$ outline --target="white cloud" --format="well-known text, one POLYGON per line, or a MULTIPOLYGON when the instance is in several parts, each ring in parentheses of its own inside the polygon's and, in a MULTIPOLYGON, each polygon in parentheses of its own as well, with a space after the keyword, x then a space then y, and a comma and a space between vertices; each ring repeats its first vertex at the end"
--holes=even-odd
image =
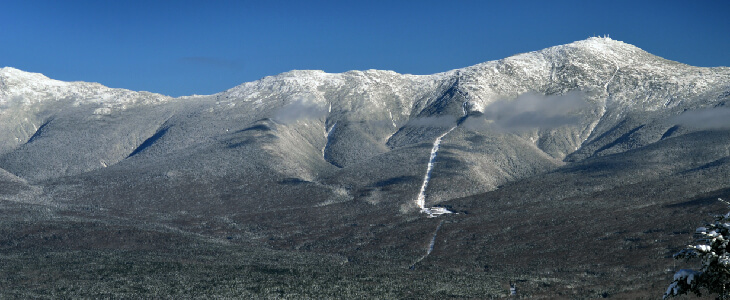
POLYGON ((477 128, 490 123, 498 129, 509 131, 515 131, 533 128, 554 128, 566 125, 577 124, 580 120, 579 112, 589 106, 585 99, 583 93, 575 91, 560 95, 551 95, 547 96, 534 93, 525 93, 513 100, 502 100, 494 102, 486 107, 483 116, 484 120, 475 119, 467 121, 467 126, 471 126, 477 128))
POLYGON ((730 108, 720 107, 715 108, 709 108, 687 111, 677 116, 670 118, 670 122, 680 125, 698 129, 730 129, 730 108))
POLYGON ((300 98, 289 103, 278 110, 273 118, 278 122, 285 124, 293 123, 299 120, 306 119, 318 119, 327 115, 327 108, 323 104, 312 101, 305 98, 300 98))

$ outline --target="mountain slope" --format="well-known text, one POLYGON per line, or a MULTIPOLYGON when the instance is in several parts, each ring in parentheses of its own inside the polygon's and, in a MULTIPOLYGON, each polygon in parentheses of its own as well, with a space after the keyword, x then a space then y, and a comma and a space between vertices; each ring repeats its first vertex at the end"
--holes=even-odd
POLYGON ((7 188, 0 195, 9 208, 39 222, 101 222, 110 229, 134 227, 137 235, 159 234, 175 240, 191 234, 214 243, 252 244, 286 251, 328 253, 360 265, 387 264, 396 268, 441 272, 494 272, 488 276, 528 278, 534 296, 552 294, 545 282, 586 287, 579 291, 559 291, 568 298, 602 295, 601 279, 615 282, 614 287, 631 281, 629 293, 663 280, 661 271, 642 277, 647 272, 668 267, 663 258, 687 237, 676 233, 704 216, 682 207, 697 207, 703 213, 716 209, 708 199, 727 196, 730 149, 730 68, 698 68, 656 57, 632 45, 606 38, 589 39, 433 75, 410 75, 374 70, 330 74, 320 71, 293 71, 246 83, 215 95, 172 98, 150 93, 107 88, 94 83, 67 83, 10 68, 0 69, 0 122, 5 130, 0 133, 0 185, 7 188), (444 206, 456 213, 427 219, 433 206, 444 206), (625 259, 608 261, 597 249, 611 248, 610 254, 625 259), (564 255, 575 256, 580 265, 565 266, 564 255), (629 273, 622 279, 611 274, 622 267, 629 273), (602 275, 587 279, 580 276, 587 270, 602 275), (524 245, 517 235, 539 240, 524 245), (507 255, 526 258, 522 261, 504 260, 507 255), (578 244, 567 250, 559 245, 578 244))

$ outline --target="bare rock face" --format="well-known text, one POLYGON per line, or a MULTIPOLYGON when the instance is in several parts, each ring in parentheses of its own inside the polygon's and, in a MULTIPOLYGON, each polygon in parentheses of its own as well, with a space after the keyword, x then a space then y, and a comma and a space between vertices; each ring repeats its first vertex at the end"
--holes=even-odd
MULTIPOLYGON (((159 226, 210 237, 239 236, 279 249, 296 249, 349 256, 368 263, 384 261, 411 267, 433 226, 422 222, 422 209, 454 212, 443 216, 429 246, 428 257, 417 262, 447 269, 471 269, 481 263, 495 264, 479 247, 495 240, 474 238, 473 233, 509 237, 497 224, 512 221, 523 212, 539 217, 546 231, 559 232, 570 226, 543 215, 548 212, 561 219, 580 213, 595 213, 599 207, 610 216, 624 207, 641 207, 637 191, 671 190, 678 193, 657 192, 663 199, 652 198, 652 205, 666 205, 730 189, 727 179, 730 153, 730 68, 698 68, 656 57, 636 47, 607 38, 590 39, 432 75, 405 75, 389 71, 369 70, 330 74, 319 71, 293 71, 246 83, 215 95, 174 98, 152 93, 113 89, 94 83, 54 81, 42 75, 9 68, 0 68, 0 200, 43 208, 43 214, 27 213, 40 221, 62 215, 98 220, 124 218, 130 225, 154 231, 159 226), (456 250, 448 252, 438 243, 450 238, 456 250), (466 264, 457 262, 459 254, 472 260, 466 264), (419 189, 424 203, 418 205, 419 189)), ((525 254, 533 248, 509 246, 502 249, 525 254)), ((547 247, 537 251, 551 257, 561 249, 547 247)), ((671 231, 681 222, 666 222, 660 230, 671 231)), ((616 220, 601 216, 605 226, 614 227, 616 220)), ((502 272, 527 272, 522 269, 494 267, 502 272)), ((558 259, 545 263, 546 268, 561 267, 558 259)), ((556 242, 569 236, 550 235, 556 242)), ((580 256, 587 263, 598 256, 580 256)), ((585 229, 600 235, 598 226, 585 229)))

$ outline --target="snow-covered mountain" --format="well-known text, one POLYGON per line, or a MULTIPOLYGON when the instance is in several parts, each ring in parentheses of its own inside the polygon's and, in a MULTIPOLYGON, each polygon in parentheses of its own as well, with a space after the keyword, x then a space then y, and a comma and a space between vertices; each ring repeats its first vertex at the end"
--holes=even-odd
MULTIPOLYGON (((458 129, 444 138, 442 157, 446 160, 435 171, 438 189, 430 193, 436 202, 491 190, 503 183, 548 171, 571 161, 630 150, 659 141, 664 136, 688 131, 665 120, 682 112, 725 105, 730 87, 730 68, 699 68, 661 59, 629 44, 605 38, 589 39, 433 75, 419 76, 374 70, 330 74, 319 71, 293 71, 251 82, 214 95, 173 99, 155 94, 108 88, 95 83, 63 82, 9 68, 0 70, 0 100, 4 130, 0 139, 0 167, 31 181, 83 174, 142 157, 169 160, 171 152, 188 155, 201 147, 241 146, 243 142, 267 155, 263 163, 284 176, 319 182, 334 180, 333 184, 364 187, 392 178, 419 177, 429 156, 424 147, 459 122, 458 129), (380 169, 391 167, 393 157, 408 152, 398 175, 380 169)), ((223 170, 238 168, 234 163, 223 170)), ((369 201, 382 201, 378 195, 369 201)))
MULTIPOLYGON (((353 253, 373 237, 348 224, 378 222, 407 233, 431 206, 445 206, 458 213, 450 217, 467 231, 492 222, 465 212, 480 211, 485 217, 493 205, 512 212, 542 206, 524 199, 499 202, 494 197, 530 197, 554 205, 558 199, 577 199, 621 191, 628 186, 657 187, 690 176, 709 178, 708 172, 726 172, 730 155, 730 67, 700 68, 662 59, 634 46, 607 38, 589 39, 433 75, 406 75, 390 71, 370 70, 331 74, 320 71, 293 71, 246 83, 214 95, 173 98, 151 93, 108 88, 96 83, 63 82, 8 67, 0 69, 0 182, 9 188, 0 199, 47 205, 64 211, 87 212, 93 215, 120 216, 214 236, 224 233, 271 239, 270 245, 281 248, 285 240, 314 251, 353 253), (528 203, 532 207, 504 208, 511 202, 528 203)), ((707 179, 680 193, 686 198, 729 188, 722 180, 707 179)), ((407 247, 402 257, 423 256, 412 241, 396 240, 397 234, 372 243, 387 247, 407 247)), ((433 233, 428 257, 441 255, 443 266, 450 254, 440 253, 435 233, 431 229, 418 231, 433 233)), ((436 228, 453 233, 452 239, 463 238, 450 222, 436 228)), ((471 243, 463 253, 482 259, 471 243)))

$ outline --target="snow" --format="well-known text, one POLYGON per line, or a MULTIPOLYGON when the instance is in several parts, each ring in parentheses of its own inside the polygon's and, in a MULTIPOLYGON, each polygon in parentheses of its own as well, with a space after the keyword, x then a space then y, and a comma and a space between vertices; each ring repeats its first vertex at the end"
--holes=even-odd
POLYGON ((678 294, 686 293, 684 286, 680 285, 680 283, 685 283, 690 286, 692 285, 695 280, 702 273, 697 271, 689 269, 681 269, 675 273, 673 278, 674 282, 669 285, 664 295, 665 300, 669 296, 680 295, 678 294))
MULTIPOLYGON (((438 81, 439 75, 404 75, 389 71, 372 70, 362 71, 350 71, 343 73, 326 73, 320 70, 294 70, 273 76, 268 76, 257 81, 245 83, 218 94, 214 95, 222 99, 253 101, 261 99, 278 98, 294 95, 305 95, 312 100, 319 103, 330 103, 326 92, 340 90, 350 92, 352 96, 360 96, 369 100, 371 106, 380 107, 388 104, 378 100, 386 97, 377 97, 387 93, 391 97, 413 101, 417 98, 414 94, 424 90, 429 90, 438 81)), ((411 106, 409 102, 407 107, 411 106)))
POLYGON ((431 216, 431 211, 425 207, 425 192, 428 186, 433 169, 435 160, 440 147, 440 143, 445 136, 454 130, 458 126, 455 126, 450 129, 439 136, 434 142, 431 152, 429 161, 427 167, 426 173, 420 190, 418 195, 416 199, 416 205, 421 208, 422 212, 427 213, 431 216))
POLYGON ((337 124, 337 122, 335 122, 325 134, 326 142, 325 140, 325 145, 322 149, 322 153, 323 157, 325 156, 325 152, 329 144, 330 137, 335 128, 337 124))
MULTIPOLYGON (((556 81, 555 77, 563 74, 556 74, 556 67, 567 66, 580 73, 580 79, 575 81, 575 88, 589 90, 601 87, 606 91, 611 83, 617 80, 639 80, 636 88, 605 99, 603 105, 635 106, 647 110, 655 110, 678 105, 673 99, 682 99, 682 93, 700 93, 728 80, 730 73, 730 68, 698 68, 671 62, 655 57, 636 47, 610 38, 593 37, 585 40, 512 56, 501 60, 486 62, 473 66, 430 75, 412 75, 380 70, 350 71, 343 73, 329 73, 319 70, 296 70, 242 84, 213 96, 225 101, 255 101, 266 104, 269 99, 286 96, 311 97, 315 102, 330 103, 327 93, 334 91, 352 91, 354 96, 364 97, 370 106, 386 111, 397 108, 392 113, 408 116, 414 108, 414 103, 441 84, 458 76, 460 81, 459 91, 468 96, 469 103, 465 110, 480 111, 496 100, 513 97, 523 93, 548 87, 556 81), (648 90, 656 90, 658 94, 650 98, 646 97, 648 90), (646 74, 645 78, 631 78, 637 74, 646 74), (398 99, 398 103, 387 101, 381 99, 398 99)), ((78 104, 94 103, 112 110, 139 103, 145 104, 156 103, 172 99, 163 95, 108 88, 96 83, 66 82, 50 79, 42 74, 26 72, 7 67, 0 69, 0 104, 10 101, 19 101, 28 104, 51 100, 74 99, 78 104)), ((587 132, 595 129, 596 121, 587 132)))
POLYGON ((694 246, 694 248, 701 252, 709 252, 711 251, 711 247, 708 245, 697 245, 699 246, 694 246))
POLYGON ((438 233, 442 226, 444 222, 442 219, 438 224, 432 235, 428 245, 427 244, 426 253, 414 262, 411 266, 411 268, 412 268, 421 261, 423 260, 431 254, 435 246, 436 238, 438 233))
POLYGON ((71 101, 71 105, 95 104, 103 108, 96 113, 101 114, 107 114, 114 109, 124 109, 133 104, 153 104, 169 101, 172 97, 146 92, 135 92, 130 90, 109 88, 97 83, 81 82, 67 82, 51 79, 39 73, 26 72, 10 67, 0 68, 0 104, 8 104, 12 102, 26 106, 61 101, 71 101))
POLYGON ((454 213, 443 207, 437 207, 425 208, 425 193, 429 183, 434 166, 436 157, 440 147, 440 144, 443 138, 458 127, 456 125, 450 129, 442 134, 435 140, 432 148, 430 157, 429 162, 427 166, 427 170, 420 190, 415 202, 417 206, 421 209, 421 212, 427 214, 431 218, 437 217, 444 214, 449 214, 454 213))
POLYGON ((430 255, 434 248, 437 235, 443 223, 443 219, 437 226, 430 241, 429 245, 427 249, 426 256, 430 255))
POLYGON ((718 258, 718 262, 724 266, 728 267, 729 265, 730 267, 730 257, 726 254, 724 254, 718 258))
MULTIPOLYGON (((517 55, 464 68, 431 75, 411 75, 379 70, 355 71, 333 74, 318 70, 296 70, 242 84, 212 96, 219 98, 223 107, 233 108, 248 101, 266 108, 299 98, 306 98, 323 105, 329 104, 326 112, 333 114, 349 111, 366 111, 363 115, 389 116, 392 126, 397 129, 394 113, 401 123, 415 115, 439 93, 441 88, 458 77, 459 81, 458 91, 466 100, 461 108, 464 115, 471 111, 481 111, 494 101, 513 98, 530 91, 562 93, 569 89, 583 90, 592 95, 590 101, 597 105, 593 122, 581 131, 583 145, 593 134, 600 135, 606 126, 601 122, 608 109, 612 109, 610 116, 619 115, 631 109, 635 111, 648 111, 674 108, 681 104, 684 95, 700 95, 719 86, 727 87, 730 81, 730 68, 697 68, 655 57, 634 46, 608 38, 591 38, 582 41, 517 55), (632 87, 618 91, 614 87, 618 85, 632 87), (332 112, 333 101, 337 107, 332 112)), ((95 105, 91 111, 98 116, 113 114, 115 110, 128 108, 134 105, 149 105, 169 101, 173 98, 157 94, 109 88, 97 83, 57 81, 40 74, 7 67, 0 69, 0 113, 8 113, 7 108, 14 104, 21 106, 43 105, 56 102, 70 102, 74 105, 95 105)), ((442 140, 457 127, 453 127, 434 140, 423 182, 415 201, 421 212, 433 217, 453 213, 444 207, 426 207, 426 194, 442 140)), ((680 270, 679 278, 691 283, 697 276, 689 270, 680 270)), ((322 151, 323 157, 337 123, 324 131, 326 141, 322 151)), ((697 231, 713 239, 720 235, 701 226, 697 231)), ((431 254, 440 223, 431 239, 425 255, 431 254)), ((709 245, 698 245, 695 250, 702 252, 712 251, 709 245)), ((38 120, 26 120, 36 131, 38 120)), ((320 142, 322 131, 320 126, 316 133, 320 142)), ((729 258, 723 256, 723 263, 730 262, 729 258)))
POLYGON ((673 280, 678 281, 686 281, 687 284, 691 284, 694 280, 696 275, 699 275, 700 272, 694 270, 688 269, 681 269, 674 274, 673 280))
POLYGON ((453 212, 452 212, 447 209, 443 207, 432 207, 430 208, 423 208, 421 211, 424 213, 428 214, 429 219, 430 218, 434 218, 444 214, 453 214, 453 212))
MULTIPOLYGON (((665 295, 678 295, 679 293, 678 282, 674 282, 670 284, 665 293, 665 295)), ((666 298, 666 297, 667 296, 663 297, 666 298)))

